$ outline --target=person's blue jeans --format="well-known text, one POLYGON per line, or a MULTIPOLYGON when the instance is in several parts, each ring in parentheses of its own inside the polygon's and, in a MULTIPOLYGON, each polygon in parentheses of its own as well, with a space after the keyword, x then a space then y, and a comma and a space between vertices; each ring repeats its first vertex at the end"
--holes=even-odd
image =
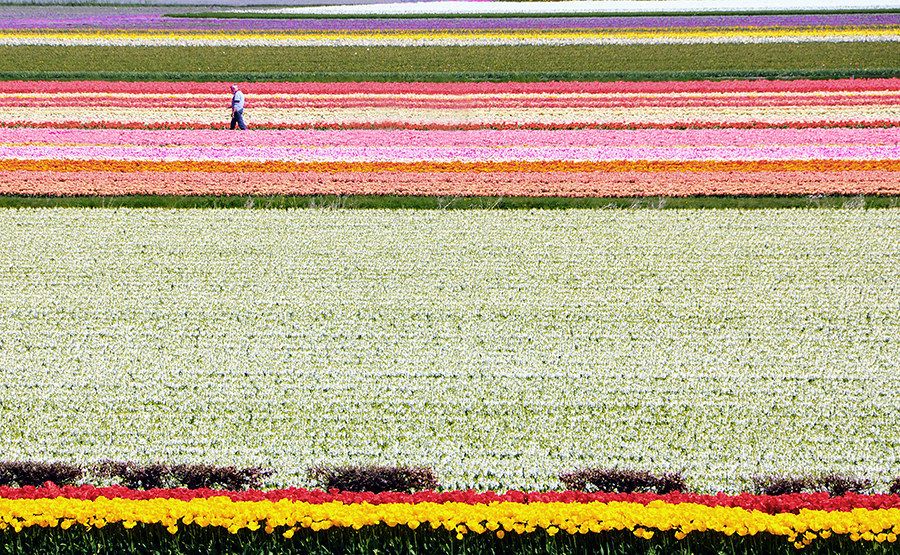
POLYGON ((237 124, 241 130, 246 130, 247 128, 245 123, 243 119, 243 110, 238 110, 233 112, 233 114, 230 125, 230 129, 234 130, 237 124))

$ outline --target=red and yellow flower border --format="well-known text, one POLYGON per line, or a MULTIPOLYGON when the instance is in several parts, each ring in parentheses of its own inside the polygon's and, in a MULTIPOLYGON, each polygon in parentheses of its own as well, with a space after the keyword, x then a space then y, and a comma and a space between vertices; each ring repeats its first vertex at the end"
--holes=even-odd
POLYGON ((219 527, 233 533, 246 530, 291 537, 300 530, 320 531, 333 528, 360 529, 373 526, 443 529, 460 540, 468 534, 493 534, 500 538, 510 534, 598 534, 611 531, 627 531, 648 540, 658 533, 670 533, 680 540, 696 533, 711 532, 742 536, 766 534, 794 543, 797 548, 834 536, 845 536, 854 541, 896 542, 900 531, 900 496, 850 494, 836 498, 823 494, 801 494, 780 496, 671 494, 591 494, 579 492, 505 493, 463 491, 377 494, 328 492, 300 489, 234 492, 178 489, 139 491, 118 487, 99 488, 88 486, 59 488, 49 485, 39 488, 0 488, 0 530, 20 531, 33 527, 56 527, 65 530, 77 525, 88 529, 117 524, 127 530, 141 524, 163 526, 174 535, 184 527, 219 527))

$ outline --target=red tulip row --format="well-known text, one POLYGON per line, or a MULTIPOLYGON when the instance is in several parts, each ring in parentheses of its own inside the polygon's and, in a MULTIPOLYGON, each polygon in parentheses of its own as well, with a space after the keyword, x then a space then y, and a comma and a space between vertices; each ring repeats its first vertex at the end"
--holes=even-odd
POLYGON ((525 492, 513 490, 501 493, 492 491, 480 492, 472 490, 458 491, 427 491, 412 493, 388 492, 383 493, 327 491, 296 488, 269 490, 226 491, 207 489, 166 489, 134 490, 119 486, 99 487, 86 485, 58 487, 48 482, 45 486, 16 488, 0 486, 0 499, 49 499, 62 497, 71 499, 94 500, 102 497, 135 500, 168 499, 188 500, 223 496, 235 501, 276 501, 285 500, 315 504, 338 502, 349 504, 367 503, 374 505, 384 504, 449 503, 486 504, 501 502, 526 503, 559 503, 624 502, 646 504, 659 500, 668 504, 689 503, 712 507, 732 507, 772 514, 783 513, 796 513, 803 509, 829 511, 851 511, 855 509, 900 509, 900 495, 880 494, 867 495, 851 493, 835 498, 826 493, 791 494, 776 496, 747 494, 729 495, 722 493, 712 495, 677 492, 663 495, 651 493, 590 493, 574 491, 525 492))

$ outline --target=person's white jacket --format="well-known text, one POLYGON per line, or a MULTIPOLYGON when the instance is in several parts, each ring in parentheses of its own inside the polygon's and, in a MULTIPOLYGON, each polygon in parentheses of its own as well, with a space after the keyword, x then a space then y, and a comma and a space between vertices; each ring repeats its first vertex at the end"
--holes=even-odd
POLYGON ((231 103, 232 109, 234 111, 240 111, 244 109, 244 96, 241 90, 236 90, 233 95, 231 103))

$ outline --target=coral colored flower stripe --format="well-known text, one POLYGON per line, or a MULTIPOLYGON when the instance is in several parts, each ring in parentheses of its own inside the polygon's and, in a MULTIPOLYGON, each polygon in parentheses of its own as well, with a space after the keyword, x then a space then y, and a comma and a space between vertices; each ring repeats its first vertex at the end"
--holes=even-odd
POLYGON ((680 172, 839 171, 900 171, 900 160, 809 160, 699 161, 612 161, 606 162, 572 161, 460 162, 293 162, 273 161, 267 162, 175 161, 65 160, 30 160, 9 159, 0 161, 0 171, 43 171, 74 172, 89 171, 154 172, 412 172, 622 172, 680 172))
MULTIPOLYGON (((779 92, 805 93, 823 91, 851 92, 856 91, 900 91, 900 78, 883 79, 794 80, 790 81, 747 81, 623 82, 584 82, 504 83, 477 82, 471 83, 392 83, 370 82, 326 83, 247 83, 243 88, 247 94, 455 94, 541 93, 590 93, 594 94, 655 93, 667 94, 680 93, 779 92)), ((230 83, 170 82, 44 81, 10 81, 0 83, 0 93, 97 93, 101 92, 147 94, 226 94, 230 83)))
POLYGON ((244 173, 236 180, 233 173, 209 172, 124 172, 110 171, 54 172, 0 171, 0 194, 16 195, 66 196, 164 195, 321 195, 325 194, 467 196, 529 196, 598 197, 722 195, 790 195, 839 194, 900 195, 900 181, 896 172, 884 171, 730 172, 501 172, 461 173, 340 172, 320 173, 244 173))
POLYGON ((440 146, 505 148, 510 146, 551 147, 584 146, 609 147, 642 147, 709 146, 720 145, 733 147, 826 145, 857 146, 873 145, 900 146, 900 128, 874 129, 835 128, 822 130, 798 129, 775 129, 745 130, 723 129, 699 130, 644 130, 622 131, 598 130, 569 130, 548 132, 528 130, 494 130, 466 131, 346 130, 342 131, 302 130, 257 130, 252 133, 235 133, 219 130, 151 132, 127 130, 89 129, 57 130, 21 128, 10 128, 0 134, 0 146, 19 145, 106 145, 156 147, 207 146, 230 147, 349 147, 440 146))
POLYGON ((16 488, 0 485, 0 499, 44 499, 63 498, 94 501, 99 498, 136 500, 175 499, 185 501, 215 497, 225 497, 233 501, 267 501, 276 502, 284 500, 314 504, 337 502, 348 504, 368 503, 374 505, 386 504, 445 503, 485 504, 504 502, 521 504, 532 503, 602 503, 623 502, 645 504, 660 502, 671 504, 688 503, 713 507, 731 507, 770 513, 797 512, 803 509, 827 511, 850 511, 856 509, 885 509, 900 508, 900 495, 882 494, 869 495, 853 493, 833 497, 826 493, 805 493, 774 496, 744 493, 736 495, 718 494, 713 495, 676 492, 662 495, 653 493, 592 493, 573 491, 527 492, 511 490, 504 492, 463 490, 435 492, 427 491, 413 493, 393 492, 376 493, 327 491, 301 488, 231 491, 208 489, 164 489, 136 490, 118 486, 99 487, 88 485, 59 487, 49 483, 45 486, 16 488))
POLYGON ((900 509, 859 509, 852 511, 801 510, 798 514, 752 512, 743 508, 715 507, 690 503, 671 504, 658 500, 647 504, 623 502, 553 503, 528 503, 500 502, 495 504, 443 503, 389 503, 379 504, 330 502, 315 504, 302 502, 234 501, 226 497, 142 500, 100 498, 90 501, 62 497, 53 499, 0 499, 0 528, 17 531, 34 526, 68 528, 76 524, 90 528, 119 523, 127 529, 139 523, 163 525, 173 534, 182 526, 216 526, 235 532, 246 529, 283 534, 286 538, 302 528, 317 531, 335 527, 396 526, 443 528, 460 538, 467 533, 495 533, 502 538, 506 532, 529 533, 541 529, 550 534, 600 533, 613 530, 628 530, 648 540, 657 531, 674 531, 676 538, 681 539, 695 532, 752 535, 766 533, 803 546, 832 535, 846 535, 855 540, 895 542, 900 530, 900 509))

